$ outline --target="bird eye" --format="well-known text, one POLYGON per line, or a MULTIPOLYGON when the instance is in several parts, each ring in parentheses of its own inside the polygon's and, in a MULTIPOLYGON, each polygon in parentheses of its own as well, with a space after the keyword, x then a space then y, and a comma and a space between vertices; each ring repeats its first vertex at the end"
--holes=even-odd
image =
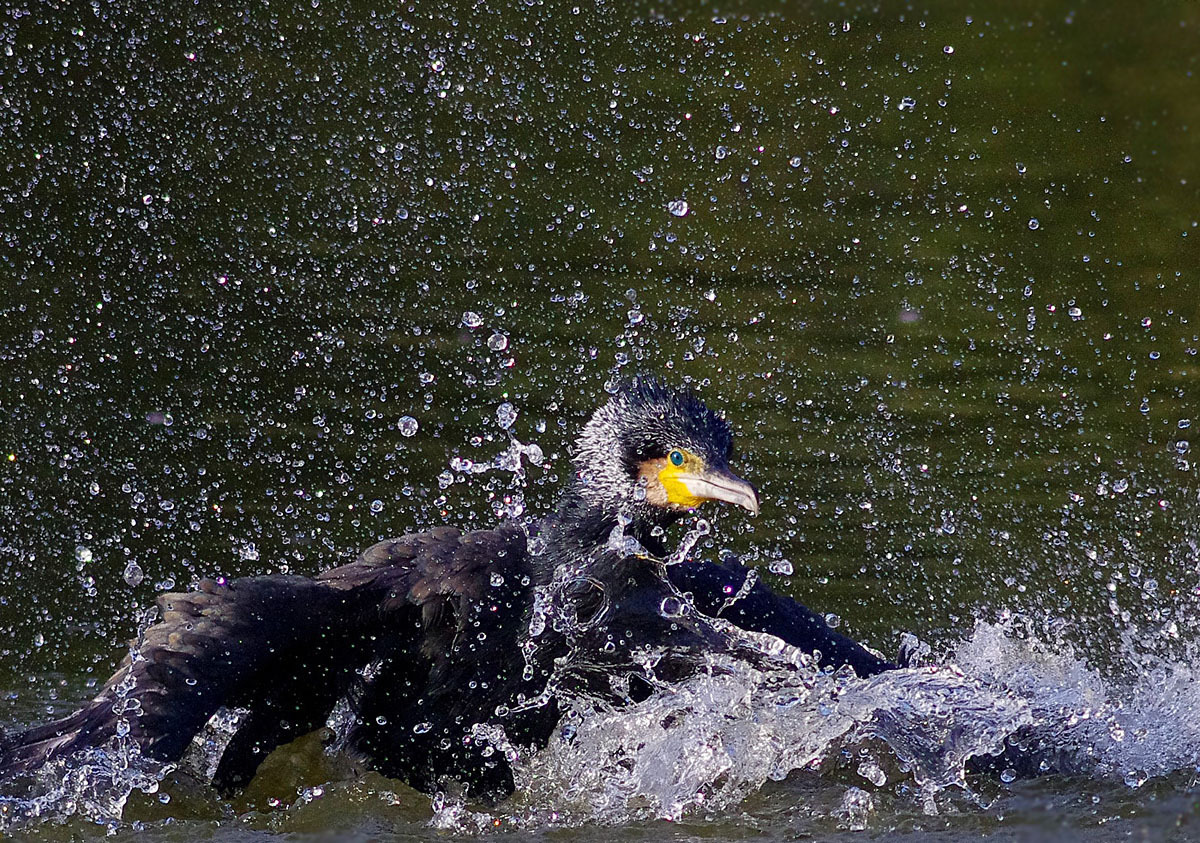
POLYGON ((677 467, 682 465, 684 461, 683 453, 679 450, 672 450, 669 455, 669 459, 672 464, 677 467))

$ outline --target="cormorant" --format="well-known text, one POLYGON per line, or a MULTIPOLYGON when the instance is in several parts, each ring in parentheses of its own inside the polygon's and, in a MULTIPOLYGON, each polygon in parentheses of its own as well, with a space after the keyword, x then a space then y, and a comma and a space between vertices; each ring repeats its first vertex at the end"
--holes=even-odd
POLYGON ((49 760, 122 737, 156 760, 175 762, 219 710, 240 713, 211 778, 225 792, 246 784, 272 748, 324 725, 336 709, 349 724, 341 744, 379 771, 428 792, 454 779, 476 796, 501 797, 514 788, 509 763, 495 745, 543 746, 559 721, 559 694, 599 694, 618 702, 646 697, 650 679, 672 681, 695 672, 705 653, 727 644, 713 618, 774 636, 816 655, 820 666, 849 666, 862 677, 893 666, 828 626, 822 618, 751 577, 740 565, 665 559, 665 529, 705 501, 722 501, 758 513, 757 489, 730 471, 732 436, 728 424, 693 395, 644 378, 629 383, 593 415, 575 444, 573 478, 552 513, 528 525, 508 520, 491 529, 466 532, 446 526, 377 543, 348 564, 313 577, 270 575, 201 582, 195 591, 160 595, 161 620, 147 629, 97 697, 72 716, 0 740, 0 778, 31 771, 49 760))

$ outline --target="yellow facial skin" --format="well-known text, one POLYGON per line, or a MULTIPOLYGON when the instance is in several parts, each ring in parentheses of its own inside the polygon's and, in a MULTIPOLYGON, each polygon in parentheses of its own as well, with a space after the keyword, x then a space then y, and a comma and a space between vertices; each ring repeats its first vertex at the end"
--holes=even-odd
POLYGON ((671 505, 687 509, 694 509, 708 499, 697 497, 681 478, 687 476, 699 476, 704 474, 706 466, 700 458, 686 451, 680 451, 684 457, 682 465, 676 466, 668 459, 664 459, 662 468, 658 472, 657 477, 666 495, 666 502, 671 505))
POLYGON ((665 457, 648 460, 642 464, 639 473, 646 490, 646 499, 650 504, 666 508, 692 510, 709 500, 717 500, 738 505, 756 515, 760 509, 757 492, 751 484, 733 474, 725 467, 709 467, 701 457, 682 449, 674 449, 665 457))

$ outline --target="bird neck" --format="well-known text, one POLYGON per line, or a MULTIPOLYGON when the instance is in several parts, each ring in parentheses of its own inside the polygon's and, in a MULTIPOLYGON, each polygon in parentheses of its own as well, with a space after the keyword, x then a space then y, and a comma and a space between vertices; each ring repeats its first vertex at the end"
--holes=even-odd
POLYGON ((632 539, 649 554, 662 557, 668 552, 657 523, 635 508, 623 519, 616 507, 599 502, 582 491, 578 485, 573 485, 563 495, 554 512, 539 522, 539 536, 546 541, 538 572, 539 578, 552 579, 563 564, 586 562, 589 577, 604 581, 619 577, 629 559, 637 557, 635 553, 624 550, 612 540, 619 523, 626 522, 619 535, 632 539))

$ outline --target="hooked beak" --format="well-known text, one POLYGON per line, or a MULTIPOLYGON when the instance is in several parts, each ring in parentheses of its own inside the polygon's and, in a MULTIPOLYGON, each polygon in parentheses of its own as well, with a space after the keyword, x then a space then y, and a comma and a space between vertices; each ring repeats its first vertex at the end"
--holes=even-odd
POLYGON ((691 497, 700 502, 712 500, 721 501, 742 507, 754 515, 759 514, 760 506, 757 490, 752 484, 724 468, 710 468, 697 473, 682 472, 675 476, 676 481, 683 485, 691 497))

